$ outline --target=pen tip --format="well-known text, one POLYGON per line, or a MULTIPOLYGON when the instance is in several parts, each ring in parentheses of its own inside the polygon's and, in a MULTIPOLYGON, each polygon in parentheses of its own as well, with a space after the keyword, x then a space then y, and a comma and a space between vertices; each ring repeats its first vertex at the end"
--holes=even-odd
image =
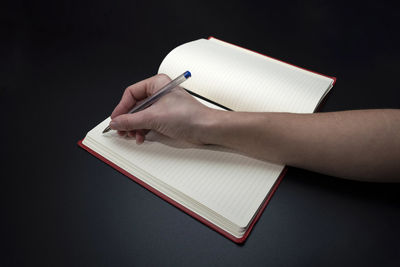
POLYGON ((191 77, 191 73, 188 71, 187 70, 184 74, 184 76, 186 79, 190 77, 191 77))
POLYGON ((102 133, 104 134, 105 133, 109 132, 111 130, 110 126, 107 126, 103 131, 102 133))

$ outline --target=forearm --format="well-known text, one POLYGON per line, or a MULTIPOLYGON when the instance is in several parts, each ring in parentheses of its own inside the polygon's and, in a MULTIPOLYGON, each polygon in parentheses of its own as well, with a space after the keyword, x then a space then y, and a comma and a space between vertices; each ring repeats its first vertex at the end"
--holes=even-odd
POLYGON ((308 114, 274 113, 252 113, 213 111, 213 115, 199 132, 201 141, 205 143, 216 144, 232 148, 257 158, 272 162, 285 164, 315 171, 335 176, 353 179, 375 181, 400 181, 400 110, 361 110, 354 111, 308 114))

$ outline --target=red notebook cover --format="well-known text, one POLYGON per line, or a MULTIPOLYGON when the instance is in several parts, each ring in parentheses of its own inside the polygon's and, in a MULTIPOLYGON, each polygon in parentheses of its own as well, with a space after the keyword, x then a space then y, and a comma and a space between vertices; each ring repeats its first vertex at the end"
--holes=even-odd
MULTIPOLYGON (((158 196, 194 218, 198 220, 212 229, 221 234, 227 238, 237 243, 242 243, 246 240, 254 226, 262 214, 266 207, 268 203, 277 189, 285 174, 287 170, 287 167, 284 168, 274 185, 270 191, 266 199, 257 213, 246 232, 241 238, 237 238, 209 221, 188 209, 175 201, 144 182, 136 177, 105 158, 82 143, 83 139, 78 142, 79 146, 87 151, 91 154, 120 172, 158 196)), ((306 70, 326 77, 333 79, 333 85, 335 84, 336 78, 317 73, 309 70, 306 70)), ((298 68, 303 69, 297 66, 284 62, 285 63, 294 66, 298 68)), ((255 52, 255 53, 271 58, 271 57, 255 52)), ((208 39, 212 38, 217 39, 217 38, 210 36, 208 39)), ((237 46, 243 49, 246 49, 239 46, 237 46)), ((254 52, 254 51, 247 49, 247 50, 254 52)))

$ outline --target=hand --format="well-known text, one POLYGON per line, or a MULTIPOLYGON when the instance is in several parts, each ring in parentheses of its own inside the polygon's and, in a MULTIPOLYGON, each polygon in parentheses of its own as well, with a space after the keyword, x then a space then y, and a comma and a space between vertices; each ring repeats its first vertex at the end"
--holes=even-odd
POLYGON ((171 138, 184 140, 191 143, 200 144, 199 132, 199 127, 206 122, 208 117, 211 116, 212 110, 199 102, 183 89, 178 87, 173 90, 151 106, 144 110, 133 114, 127 114, 137 102, 141 101, 155 93, 171 80, 169 77, 163 74, 159 74, 130 86, 125 91, 120 102, 116 107, 112 113, 110 127, 115 130, 118 130, 119 134, 124 135, 128 135, 136 138, 136 143, 140 144, 144 142, 146 133, 150 130, 156 131, 171 138))

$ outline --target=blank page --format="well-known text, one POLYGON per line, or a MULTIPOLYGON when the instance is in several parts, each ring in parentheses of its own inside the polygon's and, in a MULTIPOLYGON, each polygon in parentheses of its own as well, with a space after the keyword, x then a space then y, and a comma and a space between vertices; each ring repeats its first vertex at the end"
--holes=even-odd
POLYGON ((192 78, 185 82, 184 87, 196 93, 236 111, 248 111, 261 112, 265 111, 307 113, 313 112, 321 99, 332 86, 333 79, 307 71, 279 61, 233 45, 216 39, 201 39, 181 45, 170 52, 163 61, 159 69, 159 73, 165 73, 173 79, 188 69, 192 74, 192 78))

